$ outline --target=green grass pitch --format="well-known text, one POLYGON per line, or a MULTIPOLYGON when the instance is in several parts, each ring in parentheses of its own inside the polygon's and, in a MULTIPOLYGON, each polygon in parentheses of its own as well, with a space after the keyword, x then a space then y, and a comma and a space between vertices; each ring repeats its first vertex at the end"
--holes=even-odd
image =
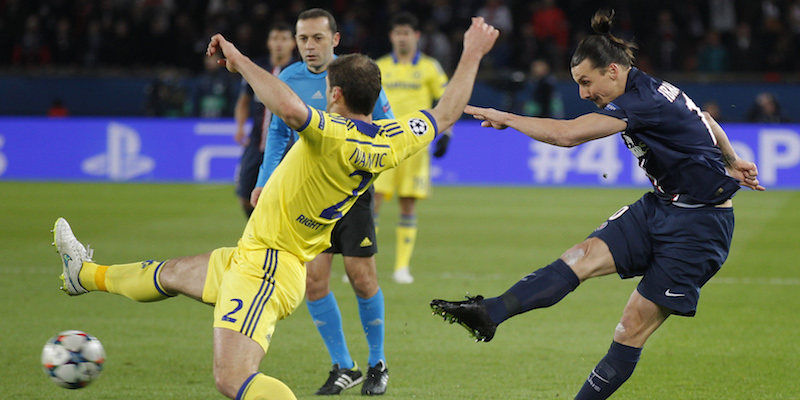
MULTIPOLYGON (((4 182, 0 184, 0 307, 3 311, 0 326, 0 399, 220 399, 212 381, 211 308, 183 297, 144 305, 119 296, 97 293, 71 298, 59 291, 59 263, 49 231, 58 216, 67 217, 80 240, 93 246, 97 262, 119 263, 195 254, 235 244, 246 222, 230 185, 171 184, 28 183, 4 182), (82 329, 98 337, 106 347, 107 361, 102 377, 86 389, 71 391, 54 386, 40 370, 40 350, 49 337, 65 329, 82 329)), ((380 220, 378 267, 386 302, 386 351, 391 379, 385 399, 571 399, 606 350, 623 307, 637 281, 610 276, 588 281, 557 305, 518 316, 501 325, 492 343, 473 343, 465 330, 431 315, 428 303, 433 298, 458 299, 466 293, 497 295, 526 274, 551 262, 622 206, 637 200, 645 189, 465 188, 437 187, 432 198, 418 204, 419 235, 411 269, 417 281, 410 286, 391 283, 397 202, 386 203, 380 220)), ((722 271, 704 287, 697 318, 671 317, 651 339, 634 374, 613 399, 800 399, 800 245, 800 191, 743 192, 735 198, 737 224, 732 252, 722 271)), ((327 377, 329 358, 303 304, 293 315, 280 323, 261 370, 286 382, 301 399, 310 399, 327 377)), ((351 354, 364 367, 367 353, 352 289, 340 280, 343 268, 337 256, 331 285, 341 307, 351 354)), ((361 396, 359 389, 344 392, 343 397, 361 396)))

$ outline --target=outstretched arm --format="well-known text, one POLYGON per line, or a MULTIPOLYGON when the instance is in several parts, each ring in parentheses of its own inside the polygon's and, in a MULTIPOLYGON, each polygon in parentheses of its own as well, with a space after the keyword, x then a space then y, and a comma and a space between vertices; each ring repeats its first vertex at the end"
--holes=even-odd
POLYGON ((230 42, 225 39, 220 33, 211 37, 207 50, 206 56, 210 56, 221 50, 225 58, 218 62, 231 72, 240 73, 253 89, 255 93, 263 102, 268 109, 285 121, 287 125, 294 129, 298 129, 306 122, 308 115, 308 110, 305 104, 287 85, 269 72, 260 67, 245 56, 230 42))
POLYGON ((619 119, 610 116, 594 113, 590 113, 571 120, 563 120, 548 118, 529 117, 518 115, 489 108, 481 108, 467 105, 465 112, 482 121, 481 125, 485 127, 492 127, 496 129, 503 129, 510 127, 525 134, 535 140, 562 147, 572 147, 588 141, 615 134, 627 129, 627 123, 619 119))
POLYGON ((473 17, 471 25, 464 35, 464 45, 461 57, 453 76, 444 93, 438 103, 430 112, 435 120, 440 132, 449 129, 460 117, 471 96, 479 65, 483 56, 490 51, 499 35, 499 31, 492 26, 486 23, 482 17, 473 17))
POLYGON ((732 146, 725 132, 709 113, 703 112, 704 116, 708 123, 712 133, 717 141, 717 145, 721 150, 725 166, 730 176, 739 180, 742 186, 755 190, 764 191, 765 187, 761 186, 757 178, 758 173, 756 165, 754 163, 739 158, 732 146))

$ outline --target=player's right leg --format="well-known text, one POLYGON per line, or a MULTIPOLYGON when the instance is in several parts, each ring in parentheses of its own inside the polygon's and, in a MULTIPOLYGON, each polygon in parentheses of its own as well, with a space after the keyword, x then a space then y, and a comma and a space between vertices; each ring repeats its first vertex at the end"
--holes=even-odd
POLYGON ((54 226, 54 242, 63 264, 62 278, 63 282, 62 290, 71 295, 78 295, 92 291, 103 291, 122 295, 137 301, 146 302, 161 300, 181 293, 197 299, 202 294, 209 254, 175 259, 165 262, 150 260, 126 264, 102 265, 92 261, 92 251, 88 250, 75 236, 66 220, 59 217, 54 226), (180 279, 167 280, 181 282, 179 285, 163 284, 164 276, 174 276, 177 266, 182 273, 180 279))

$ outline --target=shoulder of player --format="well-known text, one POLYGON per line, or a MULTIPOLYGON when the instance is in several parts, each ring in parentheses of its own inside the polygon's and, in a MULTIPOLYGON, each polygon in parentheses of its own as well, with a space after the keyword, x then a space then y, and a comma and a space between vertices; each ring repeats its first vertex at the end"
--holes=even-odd
POLYGON ((375 62, 380 65, 380 64, 384 64, 393 63, 393 58, 391 54, 391 53, 382 56, 376 59, 375 62))

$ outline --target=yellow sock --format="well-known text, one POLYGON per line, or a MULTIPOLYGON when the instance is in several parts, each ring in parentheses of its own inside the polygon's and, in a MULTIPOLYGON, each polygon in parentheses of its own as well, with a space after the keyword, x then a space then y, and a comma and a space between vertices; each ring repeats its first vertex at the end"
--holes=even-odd
POLYGON ((395 270, 396 270, 410 266, 410 261, 414 248, 417 232, 416 220, 415 216, 407 216, 403 215, 400 220, 396 229, 396 253, 395 270))
POLYGON ((261 373, 256 373, 247 380, 239 391, 236 399, 247 400, 296 400, 296 397, 288 386, 279 380, 261 373))
POLYGON ((142 302, 149 302, 162 300, 171 296, 160 285, 157 275, 163 263, 149 260, 141 262, 106 266, 84 261, 79 278, 82 286, 90 291, 105 291, 110 293, 119 294, 134 300, 142 302))

